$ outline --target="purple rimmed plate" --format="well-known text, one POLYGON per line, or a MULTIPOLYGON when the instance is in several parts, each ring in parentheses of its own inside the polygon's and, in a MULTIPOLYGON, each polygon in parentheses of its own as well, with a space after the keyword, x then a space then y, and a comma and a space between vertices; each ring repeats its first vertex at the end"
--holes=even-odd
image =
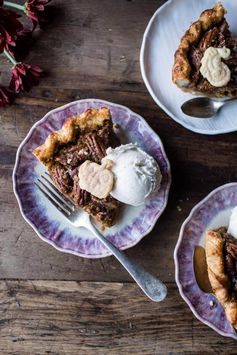
POLYGON ((41 163, 33 156, 32 151, 44 142, 46 138, 52 131, 60 129, 66 119, 81 113, 90 107, 98 108, 105 105, 111 110, 113 122, 119 125, 122 143, 131 142, 136 143, 145 151, 156 159, 160 167, 163 178, 160 189, 146 203, 139 207, 123 206, 120 217, 115 226, 106 229, 105 234, 117 248, 125 249, 133 246, 152 230, 157 220, 165 208, 167 203, 171 180, 170 165, 160 139, 142 117, 123 106, 105 101, 94 99, 87 99, 73 102, 51 111, 43 118, 34 125, 18 149, 15 166, 13 173, 13 183, 14 191, 18 201, 22 215, 40 237, 60 251, 66 252, 89 258, 107 257, 111 253, 86 229, 73 227, 45 198, 37 188, 34 183, 39 176, 45 169, 41 163))
POLYGON ((193 208, 190 214, 181 227, 179 238, 174 252, 175 272, 176 281, 181 295, 192 311, 197 318, 223 336, 230 337, 237 340, 237 333, 226 318, 225 313, 223 308, 214 295, 205 293, 200 289, 196 281, 193 266, 194 247, 198 245, 205 246, 205 231, 208 229, 215 229, 222 226, 228 226, 231 211, 237 204, 237 183, 231 183, 222 186, 212 191, 209 195, 193 208))

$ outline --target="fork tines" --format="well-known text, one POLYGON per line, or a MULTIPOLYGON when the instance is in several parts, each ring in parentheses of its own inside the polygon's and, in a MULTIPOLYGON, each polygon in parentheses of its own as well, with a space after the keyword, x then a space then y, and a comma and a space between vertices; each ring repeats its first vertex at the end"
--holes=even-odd
POLYGON ((35 184, 48 200, 62 213, 68 218, 75 209, 75 207, 72 202, 68 199, 60 192, 58 190, 50 180, 49 178, 43 175, 41 175, 41 179, 39 178, 38 178, 36 183, 35 181, 35 184))

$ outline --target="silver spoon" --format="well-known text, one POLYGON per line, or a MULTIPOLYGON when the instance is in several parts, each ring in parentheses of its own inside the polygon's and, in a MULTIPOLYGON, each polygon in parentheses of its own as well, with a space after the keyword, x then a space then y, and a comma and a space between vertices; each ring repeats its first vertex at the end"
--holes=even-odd
POLYGON ((181 109, 186 115, 194 117, 199 118, 207 119, 212 117, 215 116, 220 109, 222 107, 227 103, 234 100, 237 100, 237 98, 233 98, 220 101, 221 100, 205 97, 198 97, 187 101, 182 104, 181 109))

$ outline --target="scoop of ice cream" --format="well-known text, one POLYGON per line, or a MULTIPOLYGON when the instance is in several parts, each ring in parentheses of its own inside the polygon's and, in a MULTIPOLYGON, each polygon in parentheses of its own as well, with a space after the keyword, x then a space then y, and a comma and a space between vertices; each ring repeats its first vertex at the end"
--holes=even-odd
POLYGON ((237 206, 232 210, 229 223, 228 232, 230 234, 235 238, 237 239, 237 206))
POLYGON ((102 159, 102 164, 104 164, 108 161, 112 161, 111 168, 115 178, 114 186, 111 195, 118 200, 126 204, 134 206, 139 206, 160 187, 162 176, 158 165, 154 158, 147 154, 136 145, 132 143, 128 144, 122 145, 114 149, 110 148, 106 150, 107 155, 102 159))

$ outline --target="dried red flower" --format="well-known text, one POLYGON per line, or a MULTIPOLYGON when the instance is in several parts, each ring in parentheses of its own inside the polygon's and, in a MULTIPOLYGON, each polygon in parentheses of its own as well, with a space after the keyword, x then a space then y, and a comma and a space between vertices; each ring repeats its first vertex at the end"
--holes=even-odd
POLYGON ((9 45, 14 46, 16 45, 17 34, 21 31, 23 30, 23 26, 19 20, 18 19, 20 16, 13 11, 4 9, 5 8, 0 7, 0 53, 3 51, 4 47, 9 45))
POLYGON ((13 67, 12 72, 12 76, 9 87, 13 92, 18 93, 25 90, 25 91, 29 91, 32 87, 32 86, 37 85, 40 79, 43 75, 43 70, 38 66, 22 63, 18 63, 13 67))
POLYGON ((6 47, 7 50, 10 54, 13 57, 18 61, 20 61, 24 59, 27 55, 31 46, 32 42, 32 31, 27 29, 23 29, 17 33, 17 38, 14 46, 12 45, 7 44, 6 47))
POLYGON ((45 10, 45 5, 46 5, 52 0, 28 0, 25 5, 26 12, 27 16, 31 18, 33 22, 34 26, 35 26, 44 22, 45 22, 44 14, 43 13, 45 10))
POLYGON ((13 98, 14 98, 12 93, 8 88, 4 87, 0 87, 0 107, 2 107, 6 105, 11 104, 13 102, 13 98))

